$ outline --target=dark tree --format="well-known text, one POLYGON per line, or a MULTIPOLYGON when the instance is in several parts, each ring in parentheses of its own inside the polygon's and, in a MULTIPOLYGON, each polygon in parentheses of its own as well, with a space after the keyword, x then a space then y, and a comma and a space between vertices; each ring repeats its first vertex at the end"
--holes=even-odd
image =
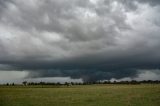
POLYGON ((24 83, 22 84, 26 86, 27 85, 27 81, 25 81, 21 83, 24 83))

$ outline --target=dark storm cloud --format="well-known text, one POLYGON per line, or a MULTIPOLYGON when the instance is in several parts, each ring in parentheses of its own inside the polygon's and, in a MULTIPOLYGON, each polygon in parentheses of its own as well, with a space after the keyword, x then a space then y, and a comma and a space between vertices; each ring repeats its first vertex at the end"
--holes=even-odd
POLYGON ((21 0, 0 0, 0 70, 18 70, 16 71, 26 70, 30 72, 29 77, 63 77, 82 78, 86 81, 91 80, 100 80, 114 78, 133 77, 137 76, 139 69, 150 69, 152 73, 154 69, 160 69, 160 35, 159 37, 160 29, 160 16, 159 12, 160 8, 158 0, 131 0, 133 1, 125 0, 69 0, 71 1, 63 0, 27 0, 29 1, 21 0))
POLYGON ((143 3, 147 3, 151 5, 151 6, 160 5, 160 1, 158 0, 137 0, 138 2, 143 3))

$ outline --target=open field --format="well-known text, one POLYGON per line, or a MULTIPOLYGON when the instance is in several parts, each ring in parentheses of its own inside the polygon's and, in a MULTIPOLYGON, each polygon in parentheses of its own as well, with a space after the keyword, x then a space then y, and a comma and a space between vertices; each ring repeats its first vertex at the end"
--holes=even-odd
POLYGON ((77 85, 68 87, 66 86, 57 87, 47 86, 43 86, 43 88, 40 86, 25 87, 21 86, 8 87, 6 86, 0 86, 0 106, 160 106, 160 84, 141 84, 139 85, 77 85))

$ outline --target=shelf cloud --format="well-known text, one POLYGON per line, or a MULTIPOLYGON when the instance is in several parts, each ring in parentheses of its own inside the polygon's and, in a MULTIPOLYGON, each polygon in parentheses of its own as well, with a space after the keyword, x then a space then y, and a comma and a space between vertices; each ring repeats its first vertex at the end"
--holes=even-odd
POLYGON ((119 79, 128 77, 132 78, 137 76, 146 70, 147 75, 146 80, 151 78, 148 73, 159 73, 160 65, 160 13, 159 15, 160 7, 160 0, 0 0, 0 71, 4 73, 10 71, 15 71, 22 72, 27 70, 27 78, 32 78, 65 77, 75 79, 83 79, 83 81, 88 81, 107 80, 113 78, 119 79))

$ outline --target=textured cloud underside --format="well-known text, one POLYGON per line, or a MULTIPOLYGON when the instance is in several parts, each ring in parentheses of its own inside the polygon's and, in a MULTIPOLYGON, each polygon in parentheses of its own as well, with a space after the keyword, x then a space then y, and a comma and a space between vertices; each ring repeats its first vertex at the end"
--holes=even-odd
POLYGON ((63 77, 82 78, 85 80, 97 80, 115 78, 132 77, 137 75, 139 69, 156 69, 160 68, 160 27, 160 4, 159 0, 86 0, 26 0, 0 0, 0 70, 6 71, 15 70, 20 71, 27 70, 31 73, 29 77, 63 77))

